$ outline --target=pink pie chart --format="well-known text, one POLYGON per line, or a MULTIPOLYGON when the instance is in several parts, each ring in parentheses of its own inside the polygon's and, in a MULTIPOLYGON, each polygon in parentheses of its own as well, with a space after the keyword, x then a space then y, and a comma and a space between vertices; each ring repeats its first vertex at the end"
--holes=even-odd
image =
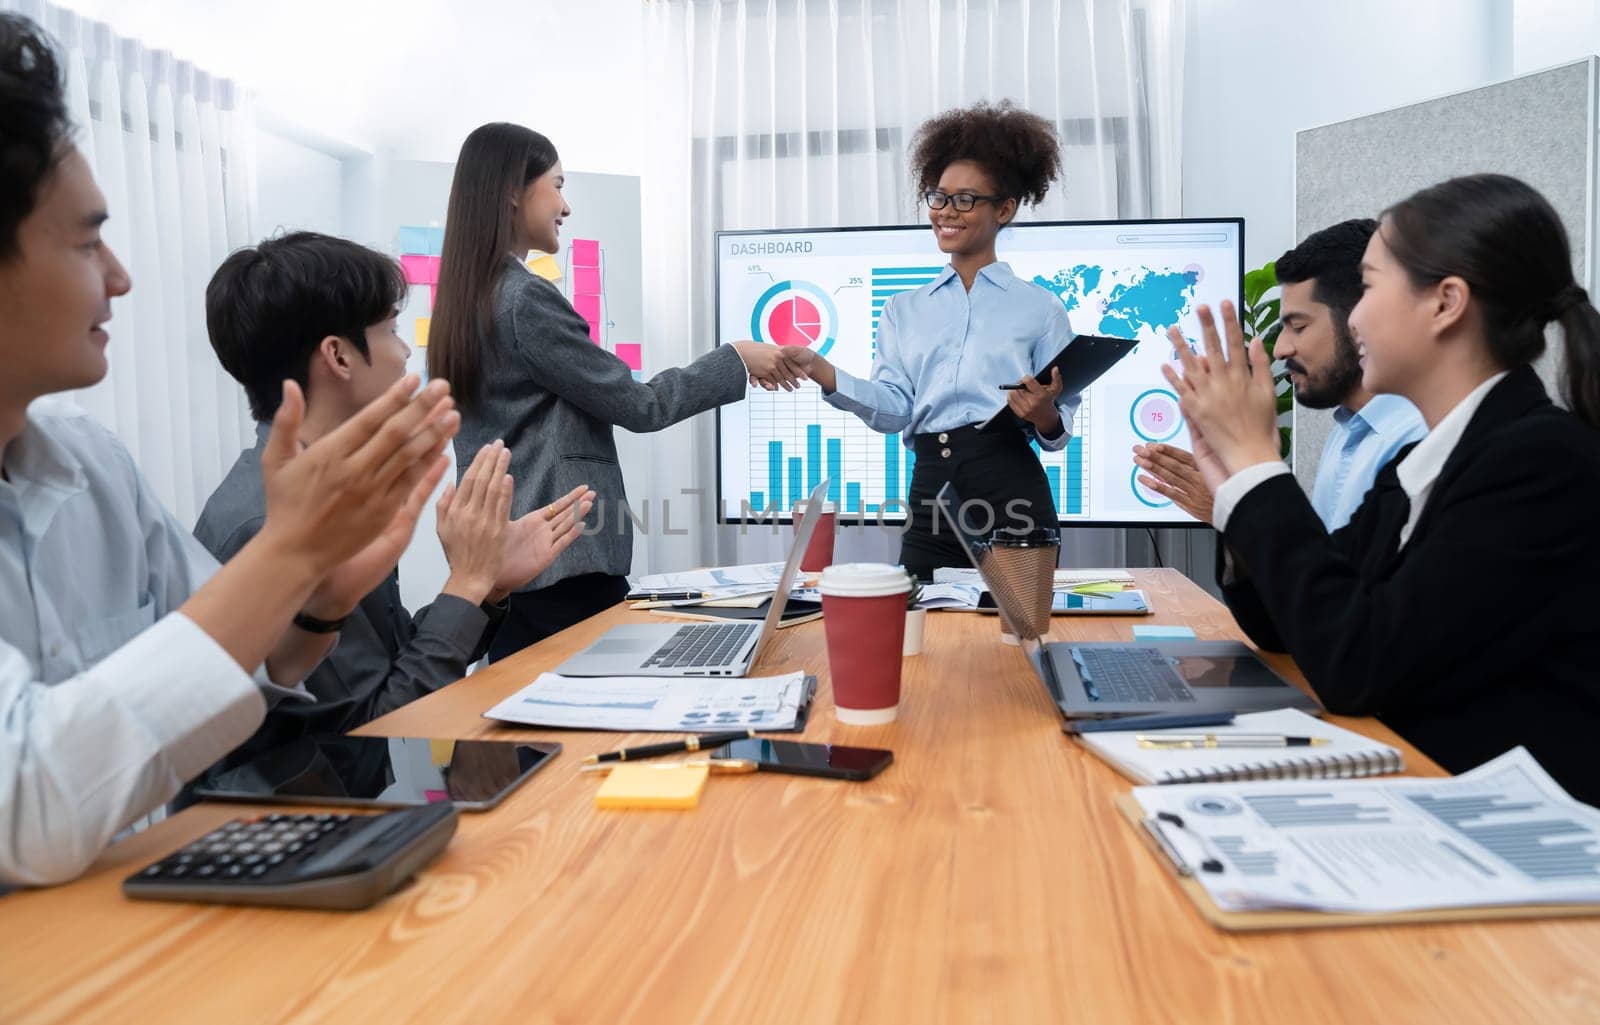
POLYGON ((768 315, 766 336, 769 340, 780 346, 811 346, 823 337, 823 316, 816 306, 808 299, 798 296, 792 296, 775 305, 768 315))

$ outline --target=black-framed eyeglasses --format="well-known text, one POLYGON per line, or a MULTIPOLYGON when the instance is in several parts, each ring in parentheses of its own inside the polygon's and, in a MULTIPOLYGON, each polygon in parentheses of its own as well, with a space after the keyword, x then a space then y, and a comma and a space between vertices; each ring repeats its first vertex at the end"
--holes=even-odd
POLYGON ((923 200, 931 210, 942 210, 948 205, 953 205, 958 212, 970 212, 979 201, 998 203, 1005 197, 960 192, 951 194, 938 189, 929 189, 923 195, 923 200))

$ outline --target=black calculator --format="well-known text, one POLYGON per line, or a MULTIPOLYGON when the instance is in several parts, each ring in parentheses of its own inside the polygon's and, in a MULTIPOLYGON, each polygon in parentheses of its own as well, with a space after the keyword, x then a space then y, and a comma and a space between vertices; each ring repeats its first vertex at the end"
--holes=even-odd
POLYGON ((123 892, 130 898, 193 901, 349 910, 369 907, 442 853, 455 831, 459 814, 449 801, 370 816, 343 814, 274 814, 230 821, 123 881, 123 892))

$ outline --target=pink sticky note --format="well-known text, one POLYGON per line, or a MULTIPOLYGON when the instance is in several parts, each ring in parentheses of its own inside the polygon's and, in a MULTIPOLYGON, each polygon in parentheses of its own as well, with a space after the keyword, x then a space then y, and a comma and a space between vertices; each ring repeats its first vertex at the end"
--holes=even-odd
POLYGON ((588 324, 591 341, 596 344, 600 344, 600 326, 598 321, 589 321, 588 324))
POLYGON ((409 284, 432 284, 436 281, 437 275, 430 266, 430 261, 436 259, 426 255, 416 254, 408 254, 400 256, 400 262, 405 280, 409 284))
POLYGON ((573 294, 578 295, 601 295, 601 279, 598 267, 584 267, 580 266, 573 269, 573 294))
POLYGON ((600 320, 601 301, 599 296, 594 294, 574 294, 572 301, 573 307, 585 320, 595 322, 600 320))
POLYGON ((437 284, 429 284, 430 307, 437 306, 437 284))
POLYGON ((615 347, 615 353, 633 371, 642 371, 642 345, 638 343, 618 343, 615 347))
POLYGON ((576 268, 581 267, 598 267, 600 263, 600 249, 598 240, 574 239, 571 244, 572 266, 576 268))

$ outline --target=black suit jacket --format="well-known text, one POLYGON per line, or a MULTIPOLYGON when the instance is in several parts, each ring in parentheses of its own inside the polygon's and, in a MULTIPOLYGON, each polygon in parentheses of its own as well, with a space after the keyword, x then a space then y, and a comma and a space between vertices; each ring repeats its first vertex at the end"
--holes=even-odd
POLYGON ((1513 370, 1487 394, 1442 469, 1406 547, 1397 545, 1411 506, 1395 471, 1413 445, 1386 465, 1351 522, 1330 537, 1291 475, 1278 476, 1251 490, 1232 511, 1223 539, 1235 560, 1236 580, 1223 586, 1226 601, 1245 631, 1262 647, 1290 652, 1328 710, 1341 714, 1375 715, 1452 773, 1468 769, 1521 744, 1578 799, 1600 805, 1600 760, 1594 754, 1600 730, 1600 620, 1594 595, 1600 580, 1600 433, 1552 404, 1532 368, 1513 370))

